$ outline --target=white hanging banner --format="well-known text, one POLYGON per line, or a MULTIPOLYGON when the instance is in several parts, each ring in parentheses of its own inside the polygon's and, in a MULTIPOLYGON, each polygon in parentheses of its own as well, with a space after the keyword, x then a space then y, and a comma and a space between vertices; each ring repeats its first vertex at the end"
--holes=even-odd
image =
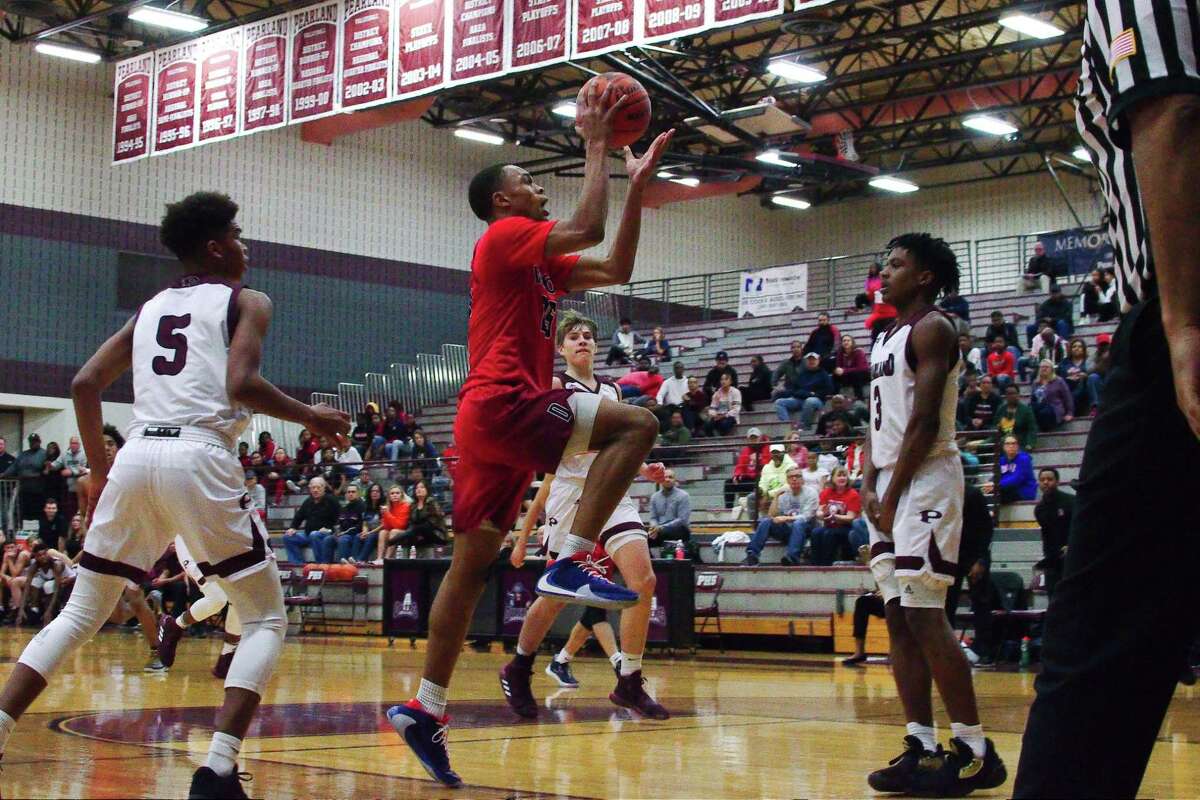
POLYGON ((791 313, 795 310, 807 310, 808 263, 801 263, 768 268, 752 272, 742 272, 739 293, 738 318, 749 316, 758 317, 791 313))

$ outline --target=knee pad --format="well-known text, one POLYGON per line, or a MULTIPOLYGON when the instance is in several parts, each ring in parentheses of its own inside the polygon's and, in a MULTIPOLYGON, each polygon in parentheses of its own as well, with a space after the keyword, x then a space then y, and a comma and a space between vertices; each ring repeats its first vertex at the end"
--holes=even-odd
POLYGON ((587 630, 592 631, 595 624, 601 623, 607 621, 607 611, 596 607, 587 606, 579 622, 587 630))
POLYGON ((70 598, 58 616, 32 639, 18 660, 48 680, 62 660, 80 646, 91 639, 104 623, 121 596, 125 582, 123 578, 95 573, 85 569, 80 571, 70 598))
POLYGON ((904 575, 896 577, 899 589, 900 602, 902 607, 911 608, 931 608, 940 609, 945 607, 949 585, 946 581, 938 580, 928 572, 917 575, 904 575))
POLYGON ((242 640, 232 660, 225 684, 226 688, 240 688, 261 695, 273 672, 282 649, 286 631, 286 614, 278 571, 272 560, 262 568, 231 581, 223 580, 223 586, 240 623, 242 640))

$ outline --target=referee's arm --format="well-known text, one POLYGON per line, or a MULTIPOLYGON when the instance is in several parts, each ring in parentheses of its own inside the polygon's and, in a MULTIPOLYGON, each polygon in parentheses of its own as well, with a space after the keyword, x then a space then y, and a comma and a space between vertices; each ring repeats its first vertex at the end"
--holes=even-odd
POLYGON ((1200 126, 1200 94, 1191 93, 1149 97, 1127 111, 1134 160, 1161 301, 1164 328, 1171 356, 1178 403, 1195 435, 1200 436, 1200 277, 1195 256, 1195 238, 1200 225, 1200 149, 1196 139, 1200 126))

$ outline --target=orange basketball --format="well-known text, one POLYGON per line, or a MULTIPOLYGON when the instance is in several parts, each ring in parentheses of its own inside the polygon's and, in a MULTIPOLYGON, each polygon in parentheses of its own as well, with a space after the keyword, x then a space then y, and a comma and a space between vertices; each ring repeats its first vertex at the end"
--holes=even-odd
POLYGON ((647 93, 642 85, 635 79, 625 74, 617 72, 609 72, 591 78, 581 89, 577 98, 577 108, 582 105, 582 101, 595 83, 598 94, 602 94, 611 82, 615 89, 610 96, 606 108, 610 107, 624 95, 631 95, 625 106, 619 111, 615 119, 609 145, 614 148, 624 147, 638 140, 645 132, 649 125, 651 117, 651 104, 647 93))

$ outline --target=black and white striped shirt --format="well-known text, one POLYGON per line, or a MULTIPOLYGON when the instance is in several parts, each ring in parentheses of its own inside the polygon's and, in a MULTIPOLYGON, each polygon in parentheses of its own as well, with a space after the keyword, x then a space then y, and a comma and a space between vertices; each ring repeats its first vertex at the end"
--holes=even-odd
POLYGON ((1125 112, 1136 102, 1150 97, 1182 93, 1200 93, 1200 52, 1200 17, 1196 0, 1089 0, 1082 55, 1082 69, 1076 97, 1077 126, 1099 172, 1101 188, 1109 209, 1108 226, 1114 249, 1122 311, 1126 311, 1153 291, 1153 267, 1149 254, 1146 227, 1134 167, 1125 112))

